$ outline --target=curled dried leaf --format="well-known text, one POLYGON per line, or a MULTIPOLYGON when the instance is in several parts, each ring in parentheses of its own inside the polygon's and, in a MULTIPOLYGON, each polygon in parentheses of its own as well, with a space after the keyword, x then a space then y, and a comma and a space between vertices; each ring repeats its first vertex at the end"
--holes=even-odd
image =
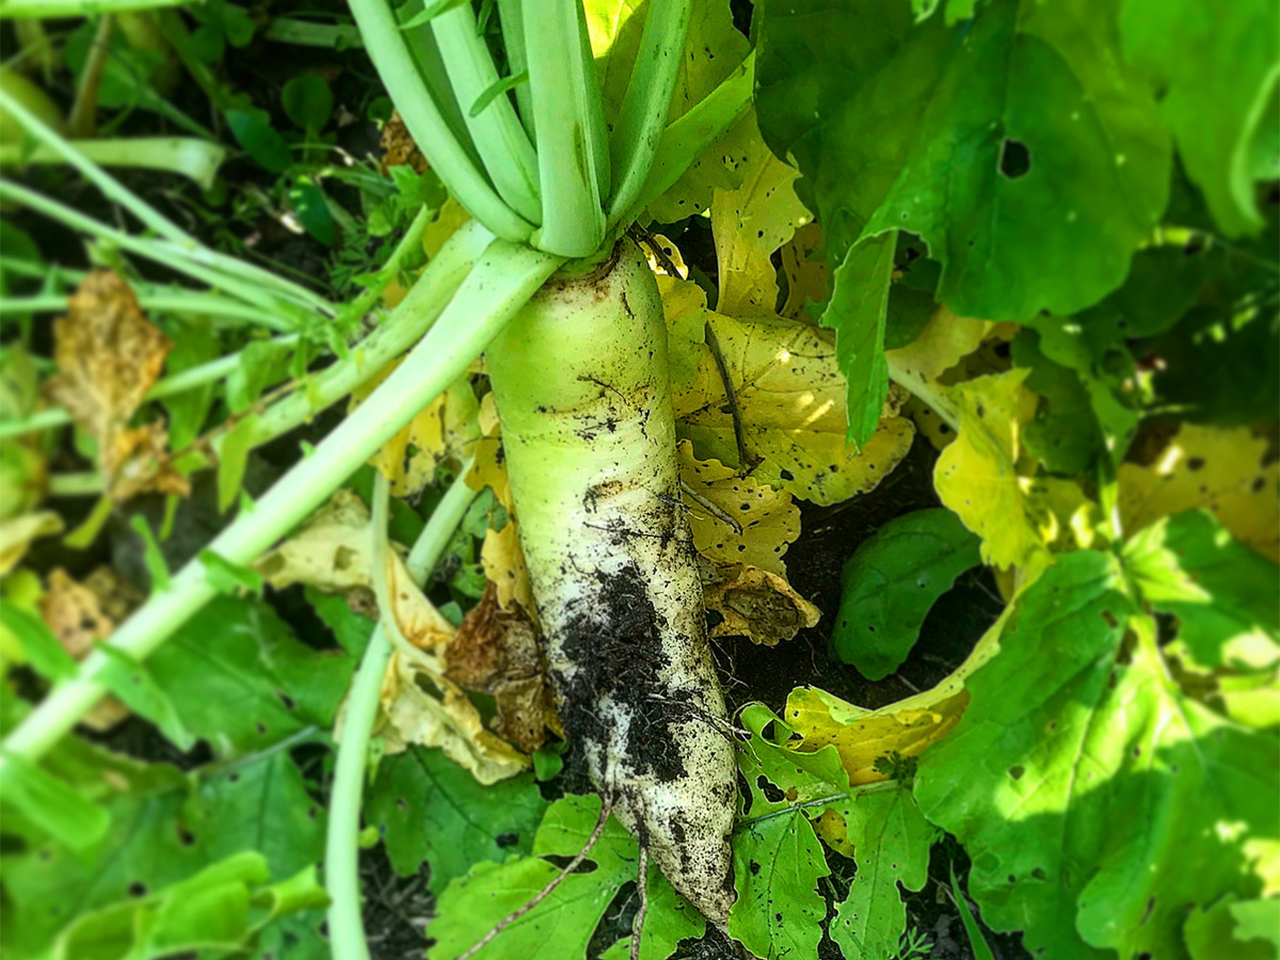
POLYGON ((444 653, 446 676, 465 688, 493 695, 497 703, 494 731, 526 753, 532 753, 544 743, 546 727, 561 731, 555 710, 553 693, 547 681, 535 624, 517 604, 512 611, 503 610, 499 604, 495 585, 491 582, 486 585, 482 599, 468 614, 444 653))
POLYGON ((398 111, 394 111, 382 131, 381 140, 382 151, 381 166, 384 173, 394 166, 408 165, 418 174, 424 173, 429 165, 425 157, 418 148, 398 111))
POLYGON ((98 270, 89 274, 68 301, 68 314, 55 322, 55 358, 59 371, 43 388, 48 399, 65 407, 72 417, 97 442, 100 471, 113 499, 119 503, 141 492, 155 491, 185 495, 189 492, 189 482, 169 466, 165 449, 166 433, 159 423, 129 430, 128 422, 159 377, 172 344, 167 337, 147 321, 131 288, 115 271, 98 270))
POLYGON ((706 607, 719 612, 724 619, 710 633, 711 637, 728 636, 745 636, 754 643, 770 646, 792 638, 799 630, 817 625, 821 612, 811 603, 799 595, 782 576, 744 564, 704 566, 704 595, 706 607))
POLYGON ((487 579, 495 584, 500 606, 505 610, 512 610, 516 603, 526 611, 535 612, 531 582, 520 545, 516 520, 511 516, 501 530, 491 528, 487 531, 481 554, 481 559, 487 579))

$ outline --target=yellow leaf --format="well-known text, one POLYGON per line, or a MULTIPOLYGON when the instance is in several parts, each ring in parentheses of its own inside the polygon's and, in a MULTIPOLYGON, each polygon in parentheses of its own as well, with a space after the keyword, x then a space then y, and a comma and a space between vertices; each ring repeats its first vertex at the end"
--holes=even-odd
POLYGON ((36 511, 5 520, 0 525, 0 576, 7 574, 20 562, 32 541, 38 538, 59 533, 63 530, 63 522, 59 515, 52 511, 36 511))
POLYGON ((698 316, 714 333, 739 412, 747 464, 741 464, 738 441, 718 364, 705 342, 697 342, 686 326, 688 315, 669 317, 673 367, 685 373, 673 382, 679 435, 692 440, 697 457, 713 458, 801 498, 826 506, 875 488, 909 451, 915 428, 896 413, 906 394, 892 389, 878 429, 860 451, 846 441, 846 383, 837 366, 832 332, 775 317, 736 319, 703 309, 698 316))
POLYGON ((796 230, 792 239, 781 248, 781 263, 783 272, 787 280, 786 301, 779 313, 787 319, 803 319, 806 303, 821 303, 828 296, 829 270, 826 262, 818 253, 822 246, 822 234, 820 225, 811 221, 796 230))
POLYGON ((774 316, 779 291, 771 255, 792 237, 796 230, 812 218, 795 194, 793 184, 799 173, 797 169, 779 160, 765 144, 751 116, 745 120, 751 124, 743 162, 739 168, 741 183, 731 190, 714 190, 711 208, 711 219, 716 251, 719 285, 718 312, 735 317, 774 316))
POLYGON ((532 595, 532 587, 519 542, 517 523, 514 517, 510 517, 501 530, 488 529, 482 548, 481 558, 487 579, 494 583, 498 593, 499 604, 505 610, 511 610, 513 603, 518 603, 524 610, 532 615, 536 613, 532 595))
POLYGON ((991 321, 958 316, 943 304, 936 309, 917 338, 904 347, 886 352, 886 358, 894 369, 928 382, 938 381, 944 373, 977 349, 997 325, 991 321))
POLYGON ((426 226, 422 236, 422 248, 429 257, 434 257, 453 233, 470 219, 470 215, 453 197, 449 196, 432 222, 426 226))
POLYGON ((787 699, 784 718, 788 726, 802 737, 794 748, 808 752, 817 751, 830 744, 835 746, 854 786, 887 780, 890 774, 876 769, 876 761, 896 753, 903 758, 917 757, 957 724, 967 704, 966 678, 997 653, 1006 614, 989 628, 964 663, 932 689, 876 710, 866 710, 819 689, 808 687, 795 688, 787 699))
POLYGON ((253 566, 267 583, 278 590, 296 583, 303 583, 327 592, 341 592, 356 588, 368 588, 371 583, 369 512, 363 501, 351 490, 341 489, 303 525, 297 534, 260 558, 253 566))
POLYGON ((1029 515, 1016 465, 1020 452, 1021 431, 1035 414, 1036 398, 1022 383, 1029 371, 1020 368, 1000 375, 983 377, 957 385, 952 392, 959 410, 960 426, 957 439, 942 452, 935 467, 935 487, 943 503, 955 512, 969 529, 983 538, 982 551, 985 562, 998 566, 1023 565, 1045 548, 1035 522, 1029 515))
POLYGON ((426 655, 415 657, 411 664, 397 651, 393 655, 383 687, 382 702, 388 724, 380 732, 388 754, 401 752, 411 744, 442 748, 445 754, 472 773, 480 784, 488 785, 517 774, 528 768, 530 761, 495 734, 485 729, 478 711, 463 691, 445 676, 437 661, 426 655))
POLYGON ((783 576, 786 572, 782 557, 788 547, 800 534, 800 513, 788 492, 778 490, 751 477, 739 477, 735 471, 716 460, 701 461, 694 457, 691 444, 688 440, 678 443, 678 457, 681 481, 685 488, 685 504, 695 546, 704 557, 715 562, 727 564, 743 563, 783 576))
POLYGON ((706 608, 718 611, 724 619, 710 633, 710 637, 743 636, 760 645, 773 646, 782 641, 791 639, 799 630, 817 625, 821 612, 811 603, 799 595, 782 576, 744 564, 716 565, 713 575, 704 575, 704 597, 706 608))
POLYGON ((501 440, 491 437, 483 437, 474 446, 474 458, 473 465, 466 479, 467 485, 474 490, 481 491, 487 486, 493 490, 495 496, 509 513, 513 508, 513 501, 503 455, 501 440))
POLYGON ((1267 462, 1267 440, 1254 436, 1248 428, 1221 428, 1185 424, 1149 467, 1126 462, 1119 472, 1119 507, 1124 534, 1130 535, 1165 516, 1195 508, 1206 508, 1237 538, 1273 560, 1280 560, 1280 462, 1267 462))

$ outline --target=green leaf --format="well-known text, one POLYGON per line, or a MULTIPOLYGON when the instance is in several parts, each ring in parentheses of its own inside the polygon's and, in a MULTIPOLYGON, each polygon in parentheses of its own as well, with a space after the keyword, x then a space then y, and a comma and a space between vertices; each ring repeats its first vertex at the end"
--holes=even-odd
POLYGON ((896 233, 891 233, 852 248, 835 272, 832 298, 821 319, 822 325, 837 329, 836 350, 838 363, 848 382, 847 412, 849 440, 861 447, 876 430, 888 389, 888 370, 884 355, 885 319, 894 260, 896 233))
MULTIPOLYGON (((533 856, 512 860, 502 865, 480 860, 465 877, 453 879, 438 901, 438 916, 432 923, 432 935, 438 941, 427 952, 431 960, 451 960, 480 940, 504 917, 527 903, 561 870, 542 856, 573 857, 583 850, 599 816, 600 802, 598 797, 567 796, 549 807, 534 842, 533 856)), ((587 859, 595 868, 569 875, 545 900, 514 922, 475 956, 480 960, 519 957, 523 960, 571 960, 584 957, 593 933, 622 885, 636 877, 637 846, 635 840, 611 817, 587 859)), ((706 921, 676 893, 651 861, 647 879, 649 906, 641 949, 641 960, 663 960, 681 939, 703 935, 706 921)), ((615 947, 605 953, 611 958, 617 955, 615 947)))
POLYGON ((157 684, 146 667, 124 651, 104 643, 99 643, 94 646, 107 660, 105 667, 98 672, 97 679, 135 714, 153 723, 165 737, 181 751, 186 752, 194 745, 196 738, 184 725, 167 692, 157 684))
POLYGON ((899 940, 906 929, 906 911, 898 886, 918 893, 928 879, 929 852, 937 833, 919 811, 908 787, 891 790, 865 793, 850 801, 842 811, 849 826, 848 838, 856 852, 857 870, 846 899, 839 906, 831 925, 831 936, 847 957, 868 960, 893 960, 897 955, 899 940))
POLYGON ((208 741, 219 757, 264 749, 310 726, 330 727, 339 702, 348 687, 354 669, 352 657, 342 652, 318 652, 299 642, 281 619, 262 600, 215 597, 199 616, 189 621, 147 661, 154 678, 169 694, 183 723, 196 735, 208 741))
POLYGON ((272 127, 269 114, 258 108, 228 109, 225 114, 227 122, 240 145, 258 164, 271 173, 282 173, 292 165, 293 159, 288 143, 281 134, 272 127))
POLYGON ((1046 357, 1040 347, 1040 336, 1034 329, 1024 328, 1011 343, 1011 354, 1015 367, 1029 369, 1025 384, 1041 398, 1034 420, 1025 427, 1023 437, 1026 449, 1052 473, 1074 476, 1085 474, 1093 469, 1105 451, 1104 439, 1092 406, 1088 392, 1077 372, 1046 357))
POLYGON ((861 545, 843 567, 840 609, 830 638, 838 658, 856 667, 867 678, 876 682, 894 673, 906 658, 917 639, 926 615, 937 599, 952 587, 959 574, 981 563, 980 542, 949 509, 938 508, 916 511, 885 524, 861 545))
POLYGON ((1227 896, 1210 908, 1191 912, 1185 927, 1186 945, 1192 960, 1275 960, 1280 954, 1280 899, 1238 901, 1234 896, 1227 896))
POLYGON ((290 347, 276 339, 250 341, 241 352, 239 362, 227 377, 226 386, 227 403, 233 413, 241 414, 256 404, 265 390, 286 377, 290 347))
POLYGON ((737 897, 728 919, 728 933, 758 957, 775 960, 785 957, 814 957, 823 934, 821 923, 828 907, 816 888, 819 879, 831 874, 821 846, 808 819, 801 810, 785 810, 767 818, 754 820, 733 835, 733 860, 737 897))
POLYGON ((219 511, 224 513, 237 499, 246 472, 249 454, 253 447, 258 417, 255 412, 241 419, 224 435, 222 443, 218 449, 217 482, 219 511))
MULTIPOLYGON (((170 449, 181 450, 193 443, 200 434, 208 417, 216 395, 217 384, 211 382, 165 397, 162 404, 168 413, 167 424, 170 449)), ((208 322, 194 321, 176 325, 169 334, 173 347, 166 359, 166 373, 172 376, 218 358, 221 354, 219 339, 208 322)))
POLYGON ((317 132, 328 122, 333 110, 333 94, 324 79, 314 73, 305 73, 293 77, 284 84, 281 93, 281 104, 286 114, 293 123, 306 131, 317 132))
POLYGON ((1207 511, 1193 510, 1167 517, 1140 531, 1124 545, 1122 556, 1125 569, 1143 599, 1159 612, 1171 614, 1179 620, 1178 638, 1199 668, 1211 669, 1226 665, 1237 669, 1254 670, 1270 667, 1280 660, 1280 615, 1276 603, 1276 584, 1280 574, 1276 564, 1234 539, 1207 511))
POLYGON ((961 315, 1003 319, 1024 319, 1045 310, 1065 316, 1096 302, 1123 282, 1131 254, 1147 237, 1167 202, 1171 150, 1158 109, 1144 78, 1124 67, 1113 25, 1118 0, 1095 0, 1070 6, 997 0, 980 6, 970 21, 952 27, 935 17, 916 24, 908 4, 864 0, 767 0, 758 32, 760 51, 757 103, 762 132, 778 155, 794 155, 804 176, 796 188, 820 217, 833 262, 857 240, 898 229, 921 235, 944 268, 936 296, 961 315))
POLYGON ((332 246, 337 240, 337 226, 323 188, 309 177, 299 177, 288 191, 288 199, 293 210, 299 221, 315 239, 324 244, 332 246))
POLYGON ((423 9, 400 25, 401 30, 409 30, 425 25, 438 16, 460 6, 470 0, 435 0, 425 4, 423 9))
POLYGON ((7 766, 3 804, 19 811, 41 829, 73 850, 83 850, 98 842, 111 825, 108 812, 85 797, 72 786, 23 757, 6 751, 3 755, 7 766))
POLYGON ((510 91, 528 82, 528 71, 525 70, 510 76, 498 79, 483 91, 470 108, 469 116, 474 118, 480 115, 497 97, 510 91))
POLYGON ((969 889, 993 930, 1023 930, 1024 945, 1045 957, 1103 957, 1106 950, 1173 958, 1186 956, 1181 930, 1189 908, 1213 902, 1225 893, 1251 896, 1260 882, 1250 869, 1256 845, 1280 838, 1280 811, 1273 802, 1280 785, 1275 738, 1227 722, 1182 692, 1173 682, 1155 644, 1154 624, 1133 614, 1117 560, 1106 553, 1084 551, 1062 555, 1015 602, 995 656, 966 681, 971 701, 958 727, 921 757, 914 790, 926 818, 960 838, 973 863, 969 889), (1139 637, 1131 648, 1124 644, 1131 625, 1139 637))
POLYGON ((972 913, 968 900, 963 891, 957 878, 953 861, 950 865, 950 880, 951 890, 968 940, 976 960, 996 960, 972 913))
POLYGON ((232 563, 212 550, 205 549, 200 551, 198 558, 205 570, 206 581, 219 592, 231 596, 236 596, 242 591, 261 595, 263 588, 262 576, 255 570, 232 563))
POLYGON ((1160 107, 1174 134, 1183 164, 1191 177, 1204 192, 1217 221, 1228 236, 1257 232, 1263 223, 1255 199, 1255 168, 1251 154, 1252 141, 1259 132, 1277 84, 1277 63, 1280 59, 1280 11, 1269 0, 1245 0, 1213 13, 1192 0, 1125 0, 1118 19, 1125 56, 1150 71, 1164 89, 1160 107))
POLYGON ((47 625, 36 615, 9 602, 0 604, 0 624, 16 636, 28 663, 42 677, 54 682, 72 677, 78 672, 76 662, 58 640, 47 625))
POLYGON ((523 775, 487 786, 480 785, 469 771, 450 760, 441 750, 412 746, 404 753, 382 759, 365 806, 366 817, 382 831, 390 861, 401 876, 416 875, 425 861, 430 863, 429 890, 438 895, 453 879, 464 876, 474 864, 485 859, 500 862, 512 855, 527 855, 532 851, 535 832, 547 806, 530 775, 523 775))
POLYGON ((320 619, 329 627, 337 641, 347 653, 356 658, 363 656, 373 630, 376 625, 374 620, 353 610, 344 595, 324 593, 308 585, 305 589, 306 599, 320 619))
POLYGON ((143 560, 151 580, 152 589, 158 591, 168 590, 171 582, 168 567, 159 545, 144 515, 136 514, 130 521, 130 526, 143 542, 143 560))

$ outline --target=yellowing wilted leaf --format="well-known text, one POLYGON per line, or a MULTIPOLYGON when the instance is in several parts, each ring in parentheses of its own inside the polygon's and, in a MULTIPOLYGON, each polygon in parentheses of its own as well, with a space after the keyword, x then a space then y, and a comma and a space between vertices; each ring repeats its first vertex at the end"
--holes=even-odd
POLYGON ((516 519, 511 516, 501 530, 488 529, 481 551, 481 558, 487 579, 495 584, 500 606, 505 610, 511 610, 516 602, 527 612, 535 613, 530 578, 520 546, 516 519))
POLYGON ((713 458, 800 498, 826 506, 875 488, 908 452, 915 432, 910 422, 896 414, 905 394, 892 389, 878 429, 860 451, 846 442, 845 381, 837 366, 831 331, 771 316, 742 320, 703 310, 696 316, 712 328, 736 400, 747 464, 740 463, 739 444, 719 367, 709 348, 682 325, 688 316, 668 316, 673 367, 681 374, 672 381, 679 436, 693 441, 695 455, 703 459, 713 458))
POLYGON ((445 754, 472 773, 478 782, 487 785, 517 774, 528 768, 529 761, 495 734, 485 729, 478 711, 464 692, 439 669, 438 661, 428 655, 417 656, 411 664, 398 651, 393 654, 382 690, 382 703, 387 722, 380 732, 388 754, 401 752, 411 744, 442 748, 445 754))
POLYGON ((789 493, 778 490, 751 477, 739 477, 737 472, 716 460, 699 461, 694 455, 690 441, 681 441, 678 446, 680 476, 685 488, 686 512, 696 548, 707 559, 724 564, 744 563, 783 576, 786 572, 782 554, 800 534, 800 514, 789 493))
POLYGON ((711 217, 719 281, 718 312, 735 317, 774 316, 777 306, 778 288, 772 254, 792 237, 796 229, 811 220, 811 215, 795 194, 793 184, 799 173, 796 168, 778 159, 760 137, 751 115, 743 121, 751 125, 743 161, 738 170, 742 182, 731 190, 715 189, 711 206, 711 217))
POLYGON ((160 374, 172 343, 142 315, 135 293, 117 273, 101 270, 90 273, 69 299, 68 314, 55 322, 55 358, 59 372, 45 384, 45 392, 51 401, 61 404, 97 444, 100 471, 114 501, 120 502, 148 489, 185 496, 189 491, 189 482, 168 465, 165 449, 166 433, 159 423, 129 430, 128 422, 160 374))
POLYGON ((1039 531, 1028 510, 1016 464, 1021 450, 1021 431, 1035 414, 1036 397, 1022 385, 1028 370, 1018 369, 1003 374, 983 377, 959 384, 952 390, 960 415, 959 437, 942 452, 935 468, 935 485, 942 502, 955 512, 968 528, 983 538, 982 551, 985 562, 999 566, 1024 565, 1044 546, 1039 531))
POLYGON ((1237 538, 1273 560, 1280 560, 1280 462, 1266 462, 1267 440, 1253 436, 1248 428, 1221 428, 1185 424, 1150 466, 1124 463, 1119 472, 1119 506, 1124 533, 1128 536, 1165 516, 1200 507, 1210 510, 1218 521, 1237 538))
POLYGON ((782 576, 744 564, 729 565, 716 565, 713 570, 704 570, 704 596, 706 608, 719 611, 724 620, 709 632, 711 637, 728 636, 745 636, 754 643, 770 646, 792 638, 799 630, 816 625, 821 612, 811 603, 799 595, 782 576))
POLYGON ((444 203, 433 221, 425 227, 422 238, 422 248, 429 257, 434 257, 450 237, 471 218, 469 214, 451 194, 444 203))
POLYGON ((63 530, 63 522, 59 515, 51 511, 36 511, 5 520, 0 525, 0 576, 7 574, 17 565, 25 554, 31 542, 40 537, 56 534, 63 530))
POLYGON ((828 297, 829 268, 826 262, 818 253, 822 245, 822 228, 815 222, 809 222, 797 229, 791 240, 781 248, 781 266, 787 281, 786 301, 779 312, 781 316, 790 319, 802 318, 806 304, 819 303, 828 297))
MULTIPOLYGON (((399 497, 412 496, 433 480, 439 466, 447 463, 458 464, 470 454, 475 443, 480 438, 479 405, 468 377, 464 376, 433 400, 375 454, 369 461, 388 479, 391 495, 399 497)), ((390 365, 360 391, 360 396, 368 396, 397 365, 398 361, 390 365)))

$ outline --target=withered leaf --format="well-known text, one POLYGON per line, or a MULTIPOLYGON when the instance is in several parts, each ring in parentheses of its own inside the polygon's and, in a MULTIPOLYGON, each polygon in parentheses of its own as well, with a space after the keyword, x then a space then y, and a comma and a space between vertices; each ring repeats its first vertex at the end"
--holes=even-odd
POLYGON ((718 611, 724 619, 710 633, 711 637, 728 636, 744 636, 758 644, 770 646, 792 638, 801 629, 816 625, 820 617, 820 611, 797 593, 784 578, 768 571, 745 564, 724 565, 703 564, 704 595, 706 608, 718 611))

